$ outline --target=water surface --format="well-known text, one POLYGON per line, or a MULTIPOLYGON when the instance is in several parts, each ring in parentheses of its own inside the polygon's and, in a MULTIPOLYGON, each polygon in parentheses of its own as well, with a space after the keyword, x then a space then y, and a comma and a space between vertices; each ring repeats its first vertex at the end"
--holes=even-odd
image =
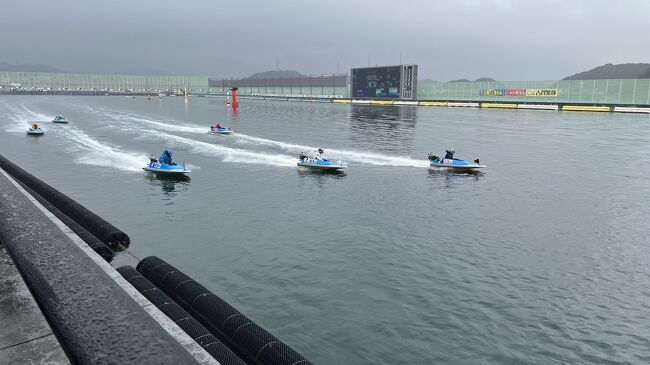
MULTIPOLYGON (((650 363, 650 256, 648 249, 650 207, 650 117, 642 115, 352 105, 242 100, 237 115, 225 107, 222 99, 192 98, 186 105, 181 98, 156 99, 113 97, 4 96, 0 100, 0 153, 124 230, 132 239, 131 253, 139 257, 157 255, 187 273, 314 362, 322 364, 614 363, 650 363), (193 168, 190 180, 162 180, 141 171, 150 153, 158 155, 163 148, 172 148, 177 159, 193 168), (455 147, 459 158, 478 159, 489 167, 481 174, 459 174, 428 171, 426 153, 442 154, 447 147, 455 147), (295 168, 296 155, 323 146, 328 157, 348 163, 347 173, 334 175, 308 173, 295 168), (46 121, 61 113, 72 121, 68 126, 42 122, 47 135, 37 138, 24 135, 30 121, 46 121), (208 136, 206 127, 217 120, 237 131, 231 136, 208 136)), ((137 263, 129 254, 117 257, 115 266, 137 263)))

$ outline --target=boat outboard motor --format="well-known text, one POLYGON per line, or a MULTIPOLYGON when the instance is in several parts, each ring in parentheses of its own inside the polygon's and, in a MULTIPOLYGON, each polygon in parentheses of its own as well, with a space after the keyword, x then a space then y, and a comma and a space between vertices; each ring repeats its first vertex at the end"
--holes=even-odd
POLYGON ((478 158, 473 161, 477 164, 480 164, 480 162, 478 158))
POLYGON ((299 160, 301 160, 301 161, 308 158, 307 157, 304 153, 305 152, 301 152, 299 156, 299 160))
POLYGON ((153 156, 155 155, 149 155, 149 156, 150 163, 154 163, 159 161, 153 156))
POLYGON ((319 149, 317 150, 319 154, 323 154, 324 152, 325 151, 321 148, 317 148, 319 149))
POLYGON ((438 161, 439 159, 439 157, 435 155, 434 155, 431 153, 429 153, 428 158, 431 161, 438 161))

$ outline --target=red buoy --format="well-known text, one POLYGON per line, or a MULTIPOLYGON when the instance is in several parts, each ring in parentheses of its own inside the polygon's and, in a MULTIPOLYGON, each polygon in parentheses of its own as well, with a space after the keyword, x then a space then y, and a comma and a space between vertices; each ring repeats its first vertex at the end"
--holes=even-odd
POLYGON ((235 87, 233 87, 232 90, 233 100, 232 105, 233 109, 234 109, 238 108, 237 91, 238 89, 235 87))

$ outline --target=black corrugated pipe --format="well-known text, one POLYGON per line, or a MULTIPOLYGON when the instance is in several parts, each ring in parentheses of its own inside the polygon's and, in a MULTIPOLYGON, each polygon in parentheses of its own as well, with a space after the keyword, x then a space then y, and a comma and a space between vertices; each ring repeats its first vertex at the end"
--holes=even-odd
POLYGON ((106 244, 115 251, 121 251, 128 247, 130 243, 129 236, 72 199, 40 180, 0 155, 0 167, 15 178, 33 190, 42 197, 89 232, 106 244))
POLYGON ((218 338, 248 364, 261 365, 306 365, 311 363, 287 345, 256 324, 213 293, 208 290, 186 275, 156 256, 144 258, 137 266, 137 270, 191 314, 218 338))
POLYGON ((130 266, 122 266, 116 270, 146 298, 166 315, 211 355, 222 365, 245 365, 245 363, 189 314, 153 284, 145 278, 134 268, 130 266))
POLYGON ((96 252, 108 262, 111 262, 115 254, 109 247, 73 220, 59 210, 42 197, 20 181, 18 181, 21 186, 40 203, 47 209, 67 226, 84 241, 96 252))
MULTIPOLYGON (((196 364, 197 360, 157 322, 85 251, 40 210, 4 171, 0 171, 0 238, 57 338, 72 363, 76 365, 115 364, 157 365, 162 364, 196 364)), ((0 321, 0 325, 7 325, 4 316, 0 321)))

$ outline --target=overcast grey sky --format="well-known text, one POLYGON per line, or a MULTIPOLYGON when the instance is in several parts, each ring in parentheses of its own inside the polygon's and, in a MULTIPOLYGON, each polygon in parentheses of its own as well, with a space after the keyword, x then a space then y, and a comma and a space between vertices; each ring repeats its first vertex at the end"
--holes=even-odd
POLYGON ((121 0, 15 0, 2 0, 0 15, 0 61, 15 63, 43 63, 71 72, 96 72, 107 73, 152 69, 178 74, 205 74, 215 77, 242 77, 256 72, 275 69, 277 55, 281 69, 291 69, 307 74, 346 72, 353 66, 382 65, 399 63, 401 49, 403 62, 420 64, 420 78, 444 80, 487 76, 502 80, 531 80, 556 79, 606 63, 650 62, 650 0, 644 0, 427 0, 380 0, 364 1, 346 0, 311 1, 121 0))

